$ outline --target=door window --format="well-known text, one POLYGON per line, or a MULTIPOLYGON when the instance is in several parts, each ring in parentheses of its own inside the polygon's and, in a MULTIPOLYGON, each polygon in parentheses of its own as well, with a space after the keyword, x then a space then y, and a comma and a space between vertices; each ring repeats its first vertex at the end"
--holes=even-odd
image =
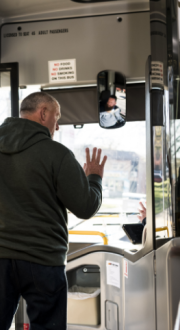
POLYGON ((0 87, 0 126, 6 118, 11 116, 11 87, 10 76, 10 72, 0 72, 0 82, 1 80, 0 87))

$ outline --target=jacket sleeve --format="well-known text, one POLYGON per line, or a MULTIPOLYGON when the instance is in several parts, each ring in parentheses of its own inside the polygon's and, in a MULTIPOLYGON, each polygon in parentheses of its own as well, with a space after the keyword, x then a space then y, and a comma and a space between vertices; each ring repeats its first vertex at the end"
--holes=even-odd
POLYGON ((60 200, 66 208, 79 218, 88 219, 92 217, 99 209, 101 205, 102 201, 102 179, 99 175, 93 174, 86 177, 84 171, 71 152, 68 152, 64 157, 59 170, 57 180, 57 195, 60 200))

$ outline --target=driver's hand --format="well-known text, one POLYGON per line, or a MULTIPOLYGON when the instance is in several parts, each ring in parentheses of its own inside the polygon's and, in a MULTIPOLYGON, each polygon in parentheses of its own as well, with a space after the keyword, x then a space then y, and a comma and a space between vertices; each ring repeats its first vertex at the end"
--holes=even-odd
POLYGON ((146 208, 141 201, 140 203, 139 201, 139 204, 141 208, 140 210, 139 208, 139 213, 141 213, 137 216, 140 221, 142 222, 145 217, 146 219, 146 208))

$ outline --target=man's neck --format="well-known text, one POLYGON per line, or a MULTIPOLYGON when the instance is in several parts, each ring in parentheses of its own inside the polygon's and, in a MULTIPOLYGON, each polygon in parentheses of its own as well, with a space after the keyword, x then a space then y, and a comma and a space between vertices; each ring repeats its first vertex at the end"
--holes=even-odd
POLYGON ((40 124, 42 125, 41 121, 37 116, 33 115, 21 114, 21 118, 24 119, 30 120, 40 124))

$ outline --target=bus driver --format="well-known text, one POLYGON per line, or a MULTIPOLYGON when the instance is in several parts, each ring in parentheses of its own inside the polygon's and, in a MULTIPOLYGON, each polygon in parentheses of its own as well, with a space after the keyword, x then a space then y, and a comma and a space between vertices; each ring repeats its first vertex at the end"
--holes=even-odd
POLYGON ((100 124, 102 127, 109 128, 116 128, 121 127, 125 125, 125 121, 122 117, 120 113, 121 111, 119 107, 116 104, 117 99, 115 95, 110 95, 106 103, 101 102, 100 105, 100 124))

